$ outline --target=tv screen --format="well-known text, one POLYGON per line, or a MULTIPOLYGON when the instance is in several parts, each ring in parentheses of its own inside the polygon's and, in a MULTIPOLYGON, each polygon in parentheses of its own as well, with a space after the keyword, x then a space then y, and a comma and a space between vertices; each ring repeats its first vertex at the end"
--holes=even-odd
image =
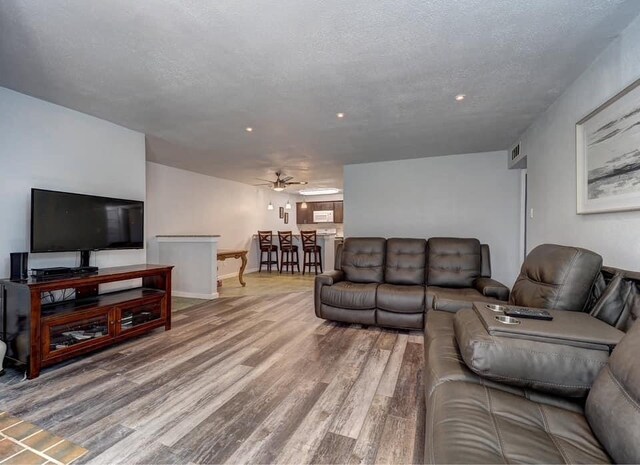
POLYGON ((144 202, 138 201, 110 198, 38 189, 32 189, 31 210, 31 253, 116 249, 139 249, 144 247, 144 202))

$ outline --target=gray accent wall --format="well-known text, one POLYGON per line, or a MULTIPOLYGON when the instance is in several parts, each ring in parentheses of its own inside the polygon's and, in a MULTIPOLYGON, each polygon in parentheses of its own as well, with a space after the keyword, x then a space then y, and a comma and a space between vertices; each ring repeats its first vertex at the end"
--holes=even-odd
POLYGON ((577 245, 593 250, 603 255, 606 264, 633 270, 640 270, 640 211, 580 215, 576 215, 576 146, 575 123, 640 77, 640 18, 636 18, 567 90, 550 107, 521 137, 522 145, 521 150, 527 155, 528 179, 528 197, 529 207, 534 209, 534 218, 527 217, 528 231, 527 250, 546 242, 577 245))
POLYGON ((493 276, 508 286, 514 282, 520 265, 519 243, 520 237, 520 171, 507 169, 506 151, 498 151, 366 164, 348 165, 344 168, 345 236, 421 237, 426 238, 438 236, 465 237, 474 237, 491 246, 493 276))

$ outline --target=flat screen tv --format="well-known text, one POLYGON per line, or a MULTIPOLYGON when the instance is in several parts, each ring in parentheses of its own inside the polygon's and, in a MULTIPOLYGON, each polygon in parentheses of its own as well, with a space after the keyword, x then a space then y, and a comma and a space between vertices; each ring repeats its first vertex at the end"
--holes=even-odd
POLYGON ((108 250, 113 249, 140 249, 144 247, 144 203, 140 201, 111 198, 38 189, 32 189, 31 204, 31 253, 108 250))

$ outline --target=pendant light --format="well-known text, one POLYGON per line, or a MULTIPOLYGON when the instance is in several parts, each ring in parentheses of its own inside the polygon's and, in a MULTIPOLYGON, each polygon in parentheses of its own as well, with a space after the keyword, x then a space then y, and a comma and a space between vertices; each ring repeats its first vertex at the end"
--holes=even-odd
POLYGON ((307 205, 305 197, 303 195, 303 201, 300 206, 302 210, 303 209, 307 209, 307 205))
POLYGON ((285 209, 289 210, 292 209, 292 206, 289 200, 287 200, 287 202, 285 206, 285 209))
POLYGON ((271 201, 270 201, 267 207, 267 210, 274 210, 274 207, 271 201))

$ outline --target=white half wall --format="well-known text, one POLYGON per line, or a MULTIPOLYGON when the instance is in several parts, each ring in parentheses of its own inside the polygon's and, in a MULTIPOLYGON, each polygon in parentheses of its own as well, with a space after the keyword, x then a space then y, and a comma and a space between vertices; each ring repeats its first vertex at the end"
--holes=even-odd
MULTIPOLYGON (((296 204, 297 196, 273 191, 237 182, 196 173, 159 164, 147 162, 147 234, 148 258, 151 263, 158 260, 155 236, 180 234, 195 235, 221 235, 217 249, 243 248, 249 249, 247 270, 257 269, 258 264, 256 244, 251 238, 259 230, 272 230, 277 239, 277 230, 292 230, 294 234, 298 233, 296 222, 296 204), (284 211, 289 212, 289 222, 286 226, 279 217, 278 207, 284 207, 288 199, 293 208, 284 211), (274 204, 274 210, 267 210, 267 206, 270 201, 274 204)), ((228 260, 218 263, 218 275, 222 277, 236 274, 240 266, 240 260, 228 260)))
POLYGON ((528 218, 527 245, 528 250, 542 243, 553 243, 585 247, 603 255, 605 264, 632 270, 640 270, 640 211, 582 215, 576 215, 576 139, 575 124, 593 110, 640 77, 640 18, 634 20, 620 35, 564 93, 521 137, 522 144, 521 149, 527 156, 529 207, 534 209, 534 219, 528 218))
POLYGON ((505 162, 506 152, 494 152, 456 155, 345 166, 344 174, 345 222, 345 237, 358 236, 405 237, 426 238, 439 236, 456 237, 473 237, 490 246, 492 263, 493 277, 509 286, 515 281, 520 264, 519 244, 520 230, 520 172, 515 170, 508 170, 505 162))
MULTIPOLYGON (((31 187, 140 200, 145 200, 145 135, 103 120, 0 87, 0 233, 0 277, 8 277, 10 273, 10 252, 30 251, 30 203, 31 187)), ((102 267, 144 263, 146 258, 145 250, 101 251, 92 254, 92 264, 102 267)), ((30 254, 29 267, 76 266, 78 253, 30 254)))

